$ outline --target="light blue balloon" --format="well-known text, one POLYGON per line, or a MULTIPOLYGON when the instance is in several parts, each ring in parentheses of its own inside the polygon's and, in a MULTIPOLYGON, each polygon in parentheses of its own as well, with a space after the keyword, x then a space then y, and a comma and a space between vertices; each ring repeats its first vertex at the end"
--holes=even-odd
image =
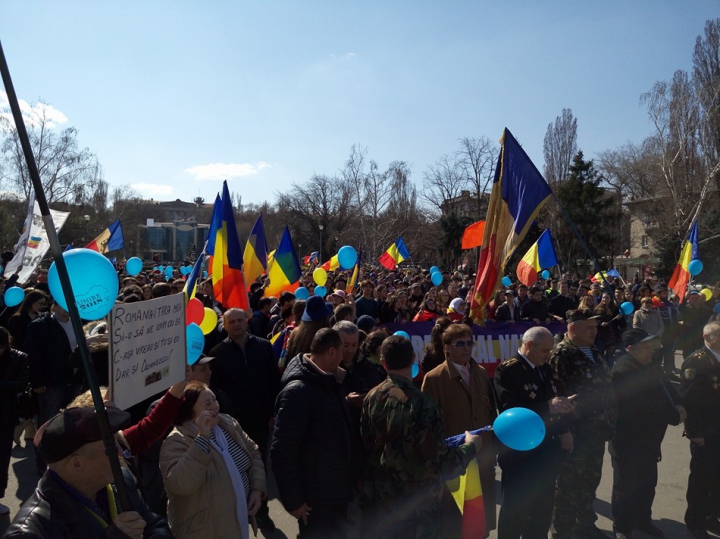
POLYGON ((172 266, 167 266, 164 271, 165 275, 170 276, 172 276, 174 269, 172 266))
POLYGON ((437 266, 433 266, 429 269, 431 275, 436 272, 438 272, 440 271, 438 267, 437 266))
POLYGON ((433 272, 431 276, 431 281, 435 286, 439 286, 442 284, 443 280, 443 275, 439 272, 433 272))
POLYGON ((688 265, 688 271, 691 276, 695 276, 703 271, 703 262, 697 259, 695 259, 690 261, 688 265))
POLYGON ((632 314, 635 309, 633 304, 630 302, 625 301, 627 302, 623 302, 620 306, 620 310, 624 313, 622 314, 628 315, 632 314))
POLYGON ((127 262, 125 268, 128 275, 133 276, 138 275, 142 271, 143 265, 142 260, 137 257, 131 257, 127 262))
POLYGON ((400 336, 410 340, 410 336, 407 332, 400 330, 398 331, 397 331, 392 335, 396 336, 400 336))
POLYGON ((307 300, 310 294, 309 295, 309 290, 305 287, 300 287, 295 290, 294 294, 297 300, 307 300))
POLYGON ((20 287, 15 286, 6 290, 4 296, 4 302, 7 307, 13 307, 20 304, 24 298, 24 290, 20 287))
POLYGON ((338 261, 342 269, 348 270, 353 268, 357 261, 358 256, 356 250, 351 246, 342 246, 338 252, 338 261))
MULTIPOLYGON (((116 271, 111 262, 103 255, 90 249, 78 248, 63 253, 75 299, 81 318, 88 320, 97 320, 107 315, 113 307, 118 295, 119 285, 116 271)), ((60 282, 55 261, 48 272, 48 285, 52 296, 63 309, 68 310, 60 282)))
POLYGON ((549 279, 550 277, 550 272, 547 270, 543 270, 541 273, 541 277, 545 280, 549 279))
POLYGON ((208 272, 207 271, 203 271, 203 278, 206 279, 207 279, 208 275, 208 272))
POLYGON ((505 287, 509 287, 512 285, 512 281, 509 276, 504 276, 501 281, 501 282, 505 287))
POLYGON ((509 448, 520 451, 526 451, 531 450, 539 446, 545 438, 546 431, 544 423, 538 414, 528 408, 516 407, 507 410, 500 414, 495 420, 493 424, 493 430, 499 440, 509 448))
POLYGON ((414 378, 419 375, 419 367, 417 363, 414 363, 413 362, 411 375, 413 379, 414 378))
POLYGON ((155 271, 159 271, 159 266, 153 266, 152 270, 155 271))
POLYGON ((199 358, 203 351, 205 341, 205 337, 199 325, 194 323, 192 323, 186 326, 186 333, 187 361, 188 365, 193 365, 199 358))
POLYGON ((316 286, 314 290, 314 295, 319 296, 324 298, 327 294, 327 290, 325 286, 316 286))

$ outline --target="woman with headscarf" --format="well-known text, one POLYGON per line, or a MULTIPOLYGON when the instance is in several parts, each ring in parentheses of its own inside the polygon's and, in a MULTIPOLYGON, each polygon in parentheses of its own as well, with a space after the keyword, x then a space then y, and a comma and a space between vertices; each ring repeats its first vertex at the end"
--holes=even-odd
POLYGON ((462 322, 465 314, 466 302, 461 298, 456 298, 451 301, 449 306, 447 310, 447 316, 454 322, 462 322))

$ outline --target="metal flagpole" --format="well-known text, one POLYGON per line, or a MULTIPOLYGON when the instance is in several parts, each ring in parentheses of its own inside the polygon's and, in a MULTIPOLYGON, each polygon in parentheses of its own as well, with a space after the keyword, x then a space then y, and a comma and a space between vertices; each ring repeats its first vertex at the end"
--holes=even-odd
POLYGON ((0 41, 0 71, 28 169, 47 234, 51 250, 55 260, 59 278, 78 345, 87 382, 90 388, 107 456, 110 462, 121 508, 126 511, 131 509, 117 453, 117 448, 100 391, 95 371, 91 363, 88 349, 80 318, 62 251, 41 181, 13 84, 2 46, 0 41))

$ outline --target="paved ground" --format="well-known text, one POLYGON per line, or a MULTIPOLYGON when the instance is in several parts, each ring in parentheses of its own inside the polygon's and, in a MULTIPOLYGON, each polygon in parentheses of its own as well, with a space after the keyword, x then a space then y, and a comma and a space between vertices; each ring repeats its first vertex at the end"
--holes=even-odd
MULTIPOLYGON (((669 427, 663 445, 663 459, 659 466, 659 482, 653 510, 653 516, 657 524, 665 533, 668 539, 682 539, 691 537, 683 523, 683 517, 686 506, 685 495, 689 470, 689 442, 681 436, 682 427, 669 427)), ((16 514, 22 502, 30 496, 37 482, 32 449, 17 446, 13 452, 9 484, 6 497, 3 502, 11 507, 11 517, 16 514)), ((612 471, 609 458, 606 451, 602 482, 598 490, 595 506, 599 519, 597 525, 611 537, 612 524, 610 502, 610 495, 612 484, 612 471)), ((274 483, 271 479, 271 492, 270 513, 278 528, 274 533, 259 532, 267 539, 295 538, 297 531, 297 525, 293 518, 285 512, 277 499, 274 483)), ((11 520, 8 516, 0 517, 0 532, 4 532, 11 520)), ((498 471, 496 486, 499 492, 499 482, 500 476, 498 471)), ((357 518, 357 511, 351 511, 351 517, 357 518)), ((641 539, 647 536, 636 532, 636 536, 641 539)), ((496 539, 497 535, 493 532, 489 538, 496 539)))

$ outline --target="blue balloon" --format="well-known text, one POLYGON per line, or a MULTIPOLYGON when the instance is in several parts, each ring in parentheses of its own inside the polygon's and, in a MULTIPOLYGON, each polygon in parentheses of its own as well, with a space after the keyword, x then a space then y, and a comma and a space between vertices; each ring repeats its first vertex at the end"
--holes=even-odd
POLYGON ((720 314, 720 302, 717 302, 714 308, 714 312, 720 314))
POLYGON ((128 275, 133 276, 138 275, 142 271, 143 265, 142 260, 137 257, 131 257, 127 262, 125 268, 128 275))
POLYGON ((407 332, 400 330, 398 331, 397 331, 392 335, 396 336, 400 336, 410 340, 410 336, 407 332))
POLYGON ((24 290, 19 287, 15 286, 6 290, 4 296, 4 302, 7 307, 13 307, 20 304, 24 298, 24 290))
POLYGON ((208 275, 208 272, 207 271, 203 271, 203 278, 206 279, 207 279, 208 275))
POLYGON ((205 342, 205 337, 199 325, 194 323, 192 323, 186 326, 186 333, 187 361, 188 365, 192 365, 199 359, 201 354, 202 354, 205 342))
POLYGON ((188 274, 186 273, 187 271, 185 266, 180 266, 179 270, 182 276, 188 274))
POLYGON ((314 295, 322 297, 325 297, 327 294, 327 290, 325 286, 316 286, 314 290, 314 295))
POLYGON ((414 378, 418 376, 419 372, 419 367, 417 363, 414 363, 413 362, 411 375, 413 379, 414 378))
POLYGON ((688 272, 689 272, 691 276, 695 276, 702 272, 703 270, 703 264, 700 260, 696 259, 690 261, 688 265, 688 272))
MULTIPOLYGON (((76 304, 81 317, 86 320, 97 320, 107 315, 113 307, 118 295, 119 285, 116 271, 111 262, 103 255, 90 249, 78 248, 63 253, 74 295, 76 304)), ((48 272, 48 285, 52 296, 63 309, 68 310, 60 282, 55 261, 48 272)))
POLYGON ((338 261, 341 268, 347 270, 352 269, 355 265, 357 261, 358 256, 356 250, 351 246, 342 246, 338 252, 338 261))
POLYGON ((159 266, 153 266, 152 270, 155 271, 159 271, 159 266))
POLYGON ((443 280, 443 276, 440 272, 436 272, 431 274, 431 281, 435 286, 439 286, 442 284, 443 280))
POLYGON ((171 266, 167 266, 164 271, 165 275, 170 276, 174 275, 173 274, 174 268, 171 266))
POLYGON ((438 272, 440 271, 438 267, 437 266, 433 266, 429 269, 431 275, 436 272, 438 272))
POLYGON ((628 315, 632 314, 635 309, 634 306, 631 302, 623 302, 620 306, 620 310, 621 310, 623 314, 628 315))
POLYGON ((508 287, 512 285, 512 281, 509 276, 504 276, 501 281, 502 284, 506 287, 508 287))
POLYGON ((543 270, 541 273, 541 277, 545 280, 549 279, 550 277, 550 272, 547 270, 543 270))
POLYGON ((544 423, 538 414, 528 408, 516 407, 507 410, 499 415, 495 420, 493 424, 493 430, 499 440, 509 448, 520 451, 527 451, 536 448, 543 441, 546 431, 544 423))
POLYGON ((294 294, 297 300, 307 300, 309 296, 309 290, 305 287, 300 287, 295 290, 294 294))

